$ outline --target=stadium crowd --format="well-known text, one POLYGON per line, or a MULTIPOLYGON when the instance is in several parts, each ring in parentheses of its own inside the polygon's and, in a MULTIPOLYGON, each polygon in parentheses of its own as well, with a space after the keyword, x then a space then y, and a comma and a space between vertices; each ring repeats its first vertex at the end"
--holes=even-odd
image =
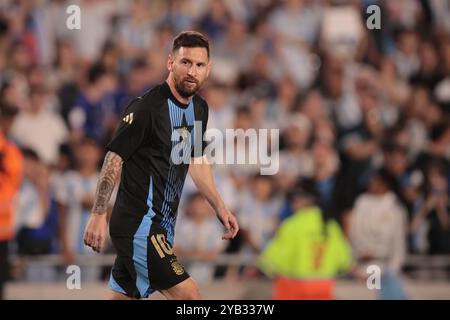
MULTIPOLYGON (((279 151, 271 157, 279 160, 279 172, 274 175, 260 175, 259 165, 215 165, 216 183, 228 206, 236 213, 241 226, 240 236, 229 243, 220 240, 221 229, 205 200, 197 194, 191 181, 186 182, 178 218, 175 245, 178 254, 196 260, 187 266, 190 273, 203 284, 218 276, 236 279, 262 276, 257 268, 213 268, 200 262, 213 260, 221 252, 249 254, 262 254, 280 226, 312 203, 319 208, 319 224, 333 220, 351 248, 353 264, 381 263, 393 278, 401 271, 407 254, 450 254, 450 213, 449 209, 450 157, 450 2, 437 0, 362 1, 344 0, 167 0, 105 0, 51 1, 3 0, 0 4, 0 175, 0 243, 9 243, 9 252, 19 257, 11 270, 11 278, 52 278, 55 274, 24 274, 25 263, 21 256, 59 253, 69 265, 78 254, 93 254, 83 244, 83 233, 89 214, 106 145, 128 101, 166 79, 166 57, 170 51, 173 37, 182 30, 193 29, 206 33, 211 42, 213 73, 200 93, 210 105, 208 128, 225 129, 280 129, 279 151), (12 162, 23 164, 22 169, 9 172, 3 142, 6 138, 21 149, 12 162), (68 30, 66 7, 77 3, 81 9, 81 29, 68 30), (380 9, 380 29, 369 29, 367 7, 377 5, 380 9), (12 182, 22 177, 15 193, 12 182)), ((101 276, 97 267, 85 274, 91 280, 101 276)), ((239 152, 252 152, 244 146, 239 152)))

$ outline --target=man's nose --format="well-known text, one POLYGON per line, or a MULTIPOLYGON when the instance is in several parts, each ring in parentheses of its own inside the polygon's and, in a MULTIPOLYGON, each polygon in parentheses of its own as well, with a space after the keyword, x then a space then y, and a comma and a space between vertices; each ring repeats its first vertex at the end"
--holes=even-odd
POLYGON ((197 73, 197 69, 195 65, 192 65, 188 70, 188 75, 194 77, 196 77, 197 73))

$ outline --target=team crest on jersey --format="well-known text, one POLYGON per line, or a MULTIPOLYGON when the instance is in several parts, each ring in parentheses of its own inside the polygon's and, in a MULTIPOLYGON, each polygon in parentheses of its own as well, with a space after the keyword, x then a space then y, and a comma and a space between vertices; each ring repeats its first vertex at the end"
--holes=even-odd
POLYGON ((194 127, 193 125, 188 125, 188 124, 186 120, 186 116, 183 114, 183 116, 182 121, 180 126, 174 128, 174 131, 172 137, 172 141, 178 141, 176 142, 188 140, 191 132, 194 127))
POLYGON ((184 269, 182 265, 176 260, 174 259, 175 260, 171 260, 171 265, 176 275, 182 275, 184 273, 184 269))
POLYGON ((190 134, 190 133, 187 129, 183 127, 183 128, 176 129, 177 132, 183 141, 187 139, 188 139, 188 138, 190 134))

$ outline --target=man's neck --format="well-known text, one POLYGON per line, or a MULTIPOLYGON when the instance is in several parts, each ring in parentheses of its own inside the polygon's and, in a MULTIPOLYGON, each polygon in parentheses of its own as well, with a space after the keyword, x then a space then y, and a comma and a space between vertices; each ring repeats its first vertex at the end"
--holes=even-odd
POLYGON ((190 97, 186 98, 181 96, 176 89, 175 84, 172 77, 169 76, 166 80, 167 84, 168 84, 171 91, 175 98, 180 102, 187 105, 192 97, 190 97))

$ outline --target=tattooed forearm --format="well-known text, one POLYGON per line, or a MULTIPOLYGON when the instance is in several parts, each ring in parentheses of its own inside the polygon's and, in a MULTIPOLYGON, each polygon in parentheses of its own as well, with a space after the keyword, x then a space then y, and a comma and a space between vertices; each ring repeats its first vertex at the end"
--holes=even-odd
POLYGON ((108 152, 105 157, 105 159, 101 171, 97 187, 92 213, 101 215, 107 213, 107 209, 109 200, 113 191, 117 180, 120 175, 122 167, 123 161, 120 156, 113 152, 108 152))

